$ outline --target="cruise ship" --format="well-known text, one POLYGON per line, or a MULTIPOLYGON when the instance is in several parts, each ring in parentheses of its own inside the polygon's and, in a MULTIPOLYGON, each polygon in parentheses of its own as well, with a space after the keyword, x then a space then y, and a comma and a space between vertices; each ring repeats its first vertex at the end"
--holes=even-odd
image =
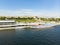
POLYGON ((0 23, 0 30, 11 29, 15 29, 15 26, 14 28, 15 24, 15 21, 13 20, 1 20, 0 23))

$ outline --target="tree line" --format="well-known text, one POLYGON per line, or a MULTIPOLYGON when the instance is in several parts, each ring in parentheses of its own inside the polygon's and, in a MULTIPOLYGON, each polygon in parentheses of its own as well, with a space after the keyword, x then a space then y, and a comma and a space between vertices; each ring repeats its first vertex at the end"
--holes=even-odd
POLYGON ((38 20, 47 21, 56 21, 56 22, 60 21, 60 18, 45 18, 39 17, 41 18, 35 17, 36 18, 32 17, 7 17, 3 16, 1 17, 0 15, 0 20, 11 20, 22 21, 34 21, 34 22, 38 20))

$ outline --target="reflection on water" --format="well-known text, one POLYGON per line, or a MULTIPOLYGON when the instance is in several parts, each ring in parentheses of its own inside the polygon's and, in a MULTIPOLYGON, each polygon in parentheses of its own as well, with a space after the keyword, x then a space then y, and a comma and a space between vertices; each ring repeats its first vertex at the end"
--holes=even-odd
POLYGON ((4 31, 0 31, 0 45, 60 45, 60 29, 59 31, 60 27, 60 26, 58 26, 54 27, 45 29, 19 29, 8 31, 9 30, 4 31))

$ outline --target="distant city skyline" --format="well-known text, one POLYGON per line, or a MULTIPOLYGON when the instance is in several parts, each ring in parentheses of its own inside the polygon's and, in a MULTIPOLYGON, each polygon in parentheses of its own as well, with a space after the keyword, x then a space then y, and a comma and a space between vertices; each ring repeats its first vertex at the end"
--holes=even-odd
POLYGON ((59 14, 60 10, 60 0, 0 0, 0 16, 34 16, 47 17, 60 17, 60 12, 59 14))

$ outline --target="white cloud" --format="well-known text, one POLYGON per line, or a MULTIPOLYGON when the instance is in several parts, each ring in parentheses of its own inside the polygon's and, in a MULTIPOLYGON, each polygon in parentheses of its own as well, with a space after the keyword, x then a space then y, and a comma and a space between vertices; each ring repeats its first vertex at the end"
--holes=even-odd
POLYGON ((44 10, 36 11, 29 9, 23 9, 19 10, 0 10, 0 16, 34 16, 47 17, 59 17, 60 15, 59 11, 52 11, 44 10))

